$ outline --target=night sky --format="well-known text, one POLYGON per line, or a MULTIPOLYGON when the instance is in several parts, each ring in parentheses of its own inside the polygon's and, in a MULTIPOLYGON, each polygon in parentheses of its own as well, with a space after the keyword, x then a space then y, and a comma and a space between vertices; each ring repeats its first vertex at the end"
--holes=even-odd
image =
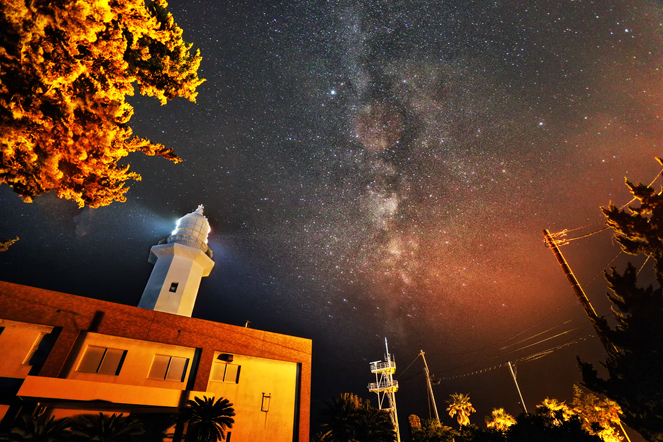
MULTIPOLYGON (((444 411, 450 393, 469 393, 478 412, 470 419, 480 425, 494 407, 519 414, 518 396, 505 361, 516 361, 521 391, 530 410, 545 398, 571 399, 573 383, 580 381, 575 355, 592 362, 602 360, 602 348, 551 251, 544 246, 542 230, 570 230, 569 239, 602 229, 601 205, 625 205, 631 198, 623 178, 650 184, 660 171, 663 105, 663 5, 656 0, 588 1, 248 1, 172 0, 170 8, 184 35, 203 55, 197 104, 180 99, 161 107, 156 99, 132 97, 136 112, 130 123, 135 134, 172 147, 185 161, 179 164, 135 154, 127 160, 144 179, 131 185, 126 202, 89 211, 49 194, 24 205, 8 186, 0 187, 0 237, 22 239, 0 256, 0 279, 137 306, 152 267, 147 261, 149 248, 171 233, 177 219, 203 203, 212 228, 210 239, 217 267, 203 280, 193 316, 237 325, 313 338, 313 414, 331 397, 347 391, 375 400, 365 386, 374 380, 367 363, 383 358, 385 336, 397 360, 400 389, 396 396, 402 426, 411 412, 429 417, 421 358, 405 369, 423 349, 432 373, 443 380, 434 390, 444 424, 456 425, 444 411)), ((562 250, 599 314, 610 313, 602 270, 611 263, 622 269, 628 258, 620 254, 608 230, 565 245, 562 250)), ((652 282, 651 269, 645 266, 641 280, 652 282)), ((629 257, 639 267, 642 257, 629 257)))

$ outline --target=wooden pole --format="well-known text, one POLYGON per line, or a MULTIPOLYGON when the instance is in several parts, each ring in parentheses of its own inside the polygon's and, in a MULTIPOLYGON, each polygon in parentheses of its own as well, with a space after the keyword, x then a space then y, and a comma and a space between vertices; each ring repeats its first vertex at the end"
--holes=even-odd
POLYGON ((432 402, 435 418, 438 422, 440 421, 438 412, 433 392, 432 387, 429 370, 427 364, 424 354, 423 350, 420 350, 420 354, 422 357, 424 363, 424 367, 429 395, 432 402))
POLYGON ((517 389, 519 395, 522 408, 525 413, 527 413, 527 409, 518 384, 514 370, 510 361, 507 361, 511 374, 517 389))
POLYGON ((599 318, 579 283, 559 249, 548 230, 544 228, 543 233, 547 246, 550 247, 554 254, 564 273, 571 285, 573 290, 595 330, 604 348, 609 352, 611 346, 603 335, 599 327, 599 318))

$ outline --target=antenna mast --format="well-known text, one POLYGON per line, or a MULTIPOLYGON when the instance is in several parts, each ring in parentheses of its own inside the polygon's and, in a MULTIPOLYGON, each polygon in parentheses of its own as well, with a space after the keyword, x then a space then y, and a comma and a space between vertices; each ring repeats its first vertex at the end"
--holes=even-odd
POLYGON ((369 365, 372 373, 376 375, 376 383, 369 383, 368 388, 370 392, 378 393, 378 408, 389 413, 397 436, 397 442, 401 442, 395 398, 395 393, 398 389, 398 382, 392 378, 396 368, 396 364, 393 355, 389 354, 387 339, 385 337, 385 362, 381 361, 371 362, 369 365), (387 405, 384 409, 382 405, 387 405), (385 398, 388 402, 385 404, 385 398))

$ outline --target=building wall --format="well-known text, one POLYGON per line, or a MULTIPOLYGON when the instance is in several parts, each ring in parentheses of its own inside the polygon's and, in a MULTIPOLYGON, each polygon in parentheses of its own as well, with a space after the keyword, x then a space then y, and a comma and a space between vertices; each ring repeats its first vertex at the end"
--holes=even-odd
POLYGON ((2 352, 2 357, 0 357, 0 377, 24 379, 29 373, 32 368, 31 359, 44 336, 48 334, 53 330, 53 326, 48 326, 0 319, 0 348, 2 352))
POLYGON ((187 397, 178 392, 220 394, 237 404, 239 424, 233 428, 232 442, 268 440, 291 441, 294 427, 298 441, 308 441, 310 414, 311 340, 175 315, 8 283, 0 281, 0 318, 58 328, 59 334, 39 373, 28 377, 21 388, 34 396, 41 390, 59 391, 63 397, 69 393, 74 382, 87 395, 93 389, 132 401, 145 397, 159 405, 162 401, 169 403, 187 397), (186 379, 178 384, 148 379, 145 374, 157 353, 188 358, 196 351, 199 359, 195 377, 190 378, 191 363, 187 369, 186 379), (77 371, 89 345, 93 346, 126 349, 126 375, 123 368, 117 376, 77 371), (232 392, 227 385, 215 385, 213 369, 220 353, 231 354, 244 365, 236 391, 232 392), (263 391, 272 395, 269 412, 261 412, 263 391), (252 429, 242 436, 247 426, 252 429), (99 376, 107 377, 99 383, 99 376), (299 409, 295 417, 295 403, 299 409), (259 393, 261 404, 256 404, 259 393))
POLYGON ((53 327, 36 324, 0 319, 0 350, 3 354, 0 358, 0 421, 5 415, 9 409, 17 390, 20 385, 20 380, 25 379, 33 369, 33 358, 44 337, 52 331, 53 327))
POLYGON ((215 358, 206 391, 212 392, 218 397, 232 398, 236 414, 234 428, 232 432, 232 440, 259 441, 291 440, 295 421, 295 410, 298 370, 297 363, 280 361, 241 355, 233 355, 233 362, 218 361, 218 356, 222 352, 215 352, 215 358), (232 373, 229 380, 228 372, 232 373), (238 376, 233 375, 238 370, 238 376))

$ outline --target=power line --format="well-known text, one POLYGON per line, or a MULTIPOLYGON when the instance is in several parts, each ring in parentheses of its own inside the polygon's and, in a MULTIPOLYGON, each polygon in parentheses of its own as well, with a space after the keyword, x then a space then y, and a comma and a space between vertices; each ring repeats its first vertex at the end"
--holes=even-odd
POLYGON ((601 221, 603 220, 598 220, 584 226, 579 227, 571 229, 565 229, 561 232, 567 233, 576 231, 584 229, 603 222, 601 221))
MULTIPOLYGON (((530 362, 545 357, 562 348, 578 343, 587 339, 588 338, 596 338, 592 335, 588 335, 560 345, 529 355, 510 361, 513 363, 521 363, 530 362)), ((451 380, 463 377, 480 374, 507 366, 508 362, 504 362, 496 365, 453 376, 449 376, 438 378, 442 380, 451 380)))
POLYGON ((640 268, 636 274, 636 276, 640 273, 645 266, 649 260, 651 256, 652 255, 647 255, 647 257, 645 261, 640 268))
POLYGON ((614 258, 596 274, 586 285, 588 286, 589 285, 603 272, 604 272, 606 268, 612 264, 623 252, 621 249, 614 258))
MULTIPOLYGON (((445 371, 451 371, 460 368, 491 360, 504 355, 522 350, 554 338, 576 330, 585 326, 587 324, 574 328, 558 334, 552 337, 541 340, 527 346, 501 354, 496 355, 489 358, 473 362, 447 370, 445 371)), ((555 326, 517 342, 501 348, 498 350, 502 350, 522 343, 553 330, 559 326, 555 326)), ((420 352, 403 371, 399 375, 396 379, 400 379, 417 360, 421 356, 420 352)), ((561 324, 560 326, 567 324, 574 320, 568 320, 561 324)), ((434 353, 428 353, 434 355, 441 355, 434 353)), ((407 378, 405 380, 412 378, 413 377, 407 378)))
POLYGON ((579 329, 587 326, 589 324, 584 324, 582 325, 574 328, 557 334, 553 336, 546 338, 531 344, 529 344, 523 347, 507 352, 508 353, 506 354, 515 352, 540 344, 540 343, 548 341, 557 337, 562 336, 571 332, 575 331, 579 329))
POLYGON ((609 227, 607 226, 596 231, 580 236, 572 238, 566 239, 565 242, 566 243, 580 239, 586 238, 609 229, 609 227))
MULTIPOLYGON (((445 370, 447 372, 489 361, 509 354, 514 353, 550 340, 567 334, 585 327, 590 324, 583 324, 583 325, 567 330, 556 335, 538 341, 523 347, 513 350, 478 361, 474 361, 460 366, 445 370)), ((582 337, 530 355, 520 357, 511 361, 513 363, 528 362, 536 360, 546 356, 557 350, 573 344, 577 343, 586 339, 586 337, 582 337)), ((502 363, 494 366, 477 370, 461 375, 439 378, 437 379, 446 380, 487 372, 499 368, 505 367, 508 363, 502 363)), ((400 379, 405 373, 416 361, 420 357, 419 353, 406 368, 401 373, 396 379, 400 379)), ((519 342, 521 343, 552 330, 557 327, 552 327, 544 332, 534 335, 519 342)), ((588 337, 596 338, 592 334, 588 337)), ((412 376, 405 379, 406 380, 412 379, 412 376)), ((565 324, 572 321, 566 321, 565 324)))
POLYGON ((420 352, 414 359, 400 374, 396 379, 398 380, 416 361, 421 355, 420 352))
POLYGON ((547 341, 556 337, 562 336, 569 333, 580 329, 585 327, 591 324, 585 324, 563 332, 551 337, 543 339, 532 344, 529 344, 525 346, 486 358, 478 361, 474 361, 458 366, 445 370, 445 372, 452 371, 466 367, 483 363, 502 357, 509 354, 515 353, 528 348, 539 344, 547 341))
MULTIPOLYGON (((536 334, 512 344, 510 344, 499 349, 502 350, 506 349, 508 348, 522 343, 541 335, 553 330, 559 326, 554 326, 546 330, 536 334)), ((568 320, 563 323, 560 326, 567 324, 573 320, 568 320)))
MULTIPOLYGON (((509 337, 491 344, 485 346, 480 348, 463 352, 455 353, 434 353, 430 352, 429 354, 439 356, 460 356, 477 352, 491 348, 509 341, 518 337, 535 327, 547 319, 558 311, 566 305, 570 300, 574 298, 574 295, 571 295, 561 304, 551 312, 525 329, 509 337)), ((526 340, 532 337, 524 339, 526 340)))

